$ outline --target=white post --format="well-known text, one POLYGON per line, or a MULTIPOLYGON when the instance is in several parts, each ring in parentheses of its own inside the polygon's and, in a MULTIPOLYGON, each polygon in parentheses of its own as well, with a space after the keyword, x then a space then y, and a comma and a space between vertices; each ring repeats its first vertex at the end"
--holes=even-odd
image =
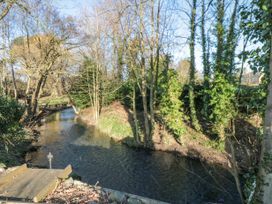
POLYGON ((48 153, 47 157, 49 161, 49 168, 52 169, 52 162, 53 156, 51 152, 49 152, 49 155, 48 153))

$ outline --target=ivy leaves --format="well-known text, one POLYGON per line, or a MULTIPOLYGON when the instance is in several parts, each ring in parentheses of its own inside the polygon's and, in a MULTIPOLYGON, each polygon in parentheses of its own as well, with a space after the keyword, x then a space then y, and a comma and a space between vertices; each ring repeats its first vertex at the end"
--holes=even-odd
POLYGON ((212 120, 213 124, 213 131, 217 134, 219 135, 220 139, 224 139, 225 135, 224 133, 224 129, 227 125, 230 120, 234 117, 236 113, 235 108, 235 95, 236 87, 227 80, 223 74, 217 74, 214 81, 213 81, 211 89, 208 92, 210 96, 210 108, 212 111, 210 118, 212 120))

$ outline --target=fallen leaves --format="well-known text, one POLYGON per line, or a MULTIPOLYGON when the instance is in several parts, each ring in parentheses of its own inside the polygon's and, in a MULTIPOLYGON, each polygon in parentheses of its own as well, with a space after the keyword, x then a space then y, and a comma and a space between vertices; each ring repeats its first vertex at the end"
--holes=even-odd
POLYGON ((108 204, 109 202, 107 193, 106 193, 100 188, 92 186, 79 182, 80 181, 67 180, 59 185, 55 191, 46 198, 46 203, 50 203, 71 204, 76 204, 80 203, 85 204, 93 204, 97 203, 102 204, 108 204))

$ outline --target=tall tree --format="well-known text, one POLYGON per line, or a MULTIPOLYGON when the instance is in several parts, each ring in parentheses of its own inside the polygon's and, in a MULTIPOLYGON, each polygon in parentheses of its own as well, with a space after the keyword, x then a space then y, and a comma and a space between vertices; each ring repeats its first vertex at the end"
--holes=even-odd
POLYGON ((209 54, 209 50, 207 46, 207 42, 206 25, 206 13, 208 9, 208 5, 206 9, 206 1, 204 0, 202 0, 201 15, 201 33, 202 51, 203 66, 204 72, 204 85, 203 83, 204 89, 203 108, 204 116, 207 117, 208 115, 209 96, 207 91, 209 90, 210 77, 211 71, 210 72, 209 54))
POLYGON ((21 23, 18 24, 22 26, 22 30, 26 32, 26 36, 23 35, 14 39, 11 49, 12 57, 17 66, 21 66, 20 71, 26 74, 30 78, 27 91, 26 103, 27 107, 24 116, 23 121, 28 123, 34 119, 38 113, 38 102, 41 95, 41 92, 47 81, 49 75, 60 68, 61 58, 65 56, 73 46, 73 44, 70 40, 74 34, 74 27, 73 20, 68 18, 61 19, 57 11, 49 4, 44 4, 41 2, 37 2, 33 1, 31 5, 33 16, 26 15, 17 20, 21 23))
MULTIPOLYGON (((271 30, 269 31, 270 35, 270 39, 267 39, 269 47, 270 58, 269 63, 269 83, 268 90, 267 103, 265 112, 264 127, 264 134, 262 142, 260 160, 259 170, 258 175, 257 186, 255 195, 255 199, 256 203, 264 203, 262 204, 270 203, 272 199, 271 188, 272 190, 272 32, 271 30)), ((268 8, 272 9, 272 1, 270 1, 270 6, 268 3, 268 8)))
POLYGON ((196 14, 197 4, 197 0, 191 0, 193 1, 191 13, 190 26, 191 35, 190 38, 190 69, 189 88, 189 99, 190 115, 192 124, 195 129, 199 131, 201 129, 197 117, 196 113, 195 100, 195 95, 194 91, 195 83, 195 71, 196 73, 195 64, 195 46, 196 26, 196 14))
POLYGON ((223 62, 224 41, 224 24, 225 6, 225 0, 217 0, 217 17, 216 30, 217 42, 217 46, 215 68, 215 73, 223 73, 226 71, 224 70, 223 69, 224 60, 223 62))
POLYGON ((235 72, 235 66, 234 62, 235 56, 235 49, 237 45, 238 36, 236 31, 235 28, 237 21, 237 16, 238 10, 239 0, 235 0, 234 5, 233 11, 231 16, 230 23, 227 35, 226 43, 225 48, 225 57, 224 57, 226 69, 228 70, 228 76, 231 78, 235 72))
POLYGON ((272 128, 272 67, 272 23, 271 18, 272 4, 272 0, 252 0, 250 6, 245 7, 242 14, 244 34, 247 36, 250 41, 254 43, 258 42, 258 46, 250 52, 250 58, 249 63, 254 71, 259 71, 264 73, 263 86, 267 88, 267 98, 265 111, 264 124, 263 126, 264 130, 261 146, 261 151, 258 168, 258 173, 255 192, 253 203, 264 203, 262 204, 270 203, 272 199, 271 189, 272 189, 272 128))

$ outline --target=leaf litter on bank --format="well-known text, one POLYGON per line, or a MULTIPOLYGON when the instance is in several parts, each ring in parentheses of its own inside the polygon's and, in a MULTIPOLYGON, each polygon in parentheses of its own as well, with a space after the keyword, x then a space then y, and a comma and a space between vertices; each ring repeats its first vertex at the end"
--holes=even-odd
POLYGON ((74 204, 83 203, 81 204, 94 203, 105 204, 109 203, 108 197, 107 193, 102 190, 102 189, 79 182, 73 181, 75 182, 71 182, 70 183, 68 179, 67 181, 60 184, 55 191, 46 198, 46 203, 74 204))

